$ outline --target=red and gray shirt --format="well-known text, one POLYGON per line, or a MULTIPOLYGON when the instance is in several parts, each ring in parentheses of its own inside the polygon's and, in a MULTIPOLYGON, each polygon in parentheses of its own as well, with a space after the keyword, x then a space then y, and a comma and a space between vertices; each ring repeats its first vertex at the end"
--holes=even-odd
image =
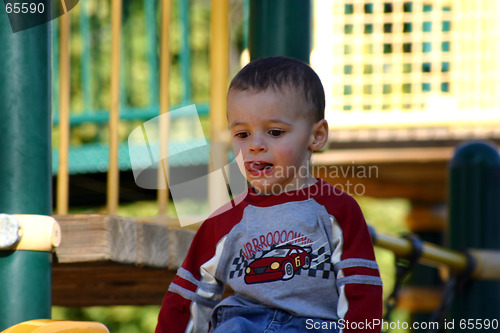
POLYGON ((245 194, 245 198, 231 208, 206 220, 197 233, 185 260, 171 284, 163 302, 156 332, 208 332, 211 312, 218 306, 262 306, 281 309, 302 317, 367 323, 382 317, 382 285, 368 229, 360 209, 353 198, 322 180, 318 180, 315 184, 300 190, 268 196, 257 195, 251 188, 245 194), (235 295, 221 300, 225 284, 235 290, 235 295))

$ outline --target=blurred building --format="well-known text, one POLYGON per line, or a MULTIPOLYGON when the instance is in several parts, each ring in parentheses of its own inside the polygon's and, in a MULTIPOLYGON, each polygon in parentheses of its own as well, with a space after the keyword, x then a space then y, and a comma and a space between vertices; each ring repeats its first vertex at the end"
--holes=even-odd
POLYGON ((332 136, 339 142, 350 142, 360 137, 360 129, 372 131, 361 135, 368 141, 461 140, 475 138, 500 139, 500 50, 500 1, 494 0, 421 0, 405 1, 347 0, 342 1, 316 1, 314 16, 314 44, 311 61, 323 81, 327 96, 327 118, 334 129, 332 136))

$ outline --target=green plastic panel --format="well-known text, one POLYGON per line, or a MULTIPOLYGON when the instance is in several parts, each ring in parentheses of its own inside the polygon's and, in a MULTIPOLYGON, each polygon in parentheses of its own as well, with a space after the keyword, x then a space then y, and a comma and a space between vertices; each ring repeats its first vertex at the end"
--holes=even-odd
POLYGON ((311 48, 311 0, 250 0, 250 9, 249 42, 250 56, 252 60, 262 57, 279 55, 293 57, 303 61, 309 63, 310 52, 311 48))
MULTIPOLYGON (((2 44, 0 50, 0 213, 51 215, 51 134, 50 97, 51 86, 50 77, 50 23, 42 24, 13 34, 5 9, 0 9, 0 40, 2 44)), ((51 253, 26 251, 0 251, 0 331, 17 323, 36 318, 50 318, 51 300, 51 253)))
MULTIPOLYGON (((471 248, 500 250, 500 157, 497 146, 491 143, 474 141, 461 144, 456 150, 450 163, 449 202, 449 244, 451 248, 458 250, 465 250, 471 248)), ((465 285, 463 290, 455 296, 450 317, 460 319, 500 319, 500 286, 499 282, 483 281, 475 281, 465 285)))
POLYGON ((0 276, 0 331, 21 322, 34 319, 45 318, 50 318, 51 314, 51 283, 52 253, 33 251, 0 251, 0 266, 2 273, 0 276))

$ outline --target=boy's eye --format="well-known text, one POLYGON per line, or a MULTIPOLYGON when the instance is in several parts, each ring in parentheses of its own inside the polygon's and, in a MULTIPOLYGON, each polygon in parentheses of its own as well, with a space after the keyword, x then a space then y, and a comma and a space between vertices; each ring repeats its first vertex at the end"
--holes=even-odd
POLYGON ((239 132, 234 135, 234 136, 238 138, 243 139, 249 136, 250 135, 246 132, 239 132))
POLYGON ((267 132, 272 136, 275 137, 281 136, 284 132, 285 131, 281 130, 274 129, 267 132))

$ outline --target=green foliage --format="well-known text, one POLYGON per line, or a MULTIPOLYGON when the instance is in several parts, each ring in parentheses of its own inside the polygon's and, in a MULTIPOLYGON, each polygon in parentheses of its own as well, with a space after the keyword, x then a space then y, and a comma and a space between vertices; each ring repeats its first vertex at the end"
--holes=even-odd
POLYGON ((356 199, 362 209, 363 213, 368 224, 371 225, 379 232, 391 234, 397 234, 409 231, 405 225, 404 221, 409 212, 411 207, 409 201, 405 199, 377 199, 364 196, 362 197, 357 197, 356 199))
POLYGON ((114 306, 112 307, 96 307, 74 308, 52 307, 52 319, 57 320, 90 321, 94 321, 102 323, 107 326, 111 333, 135 333, 154 332, 156 325, 160 306, 114 306))
MULTIPOLYGON (((411 207, 409 201, 404 199, 376 199, 368 197, 359 197, 356 198, 362 209, 368 224, 375 228, 377 232, 388 234, 397 235, 408 231, 404 221, 409 212, 411 207)), ((392 291, 394 286, 395 268, 395 258, 393 253, 387 249, 375 248, 376 259, 380 269, 381 277, 383 282, 384 300, 392 291)))

